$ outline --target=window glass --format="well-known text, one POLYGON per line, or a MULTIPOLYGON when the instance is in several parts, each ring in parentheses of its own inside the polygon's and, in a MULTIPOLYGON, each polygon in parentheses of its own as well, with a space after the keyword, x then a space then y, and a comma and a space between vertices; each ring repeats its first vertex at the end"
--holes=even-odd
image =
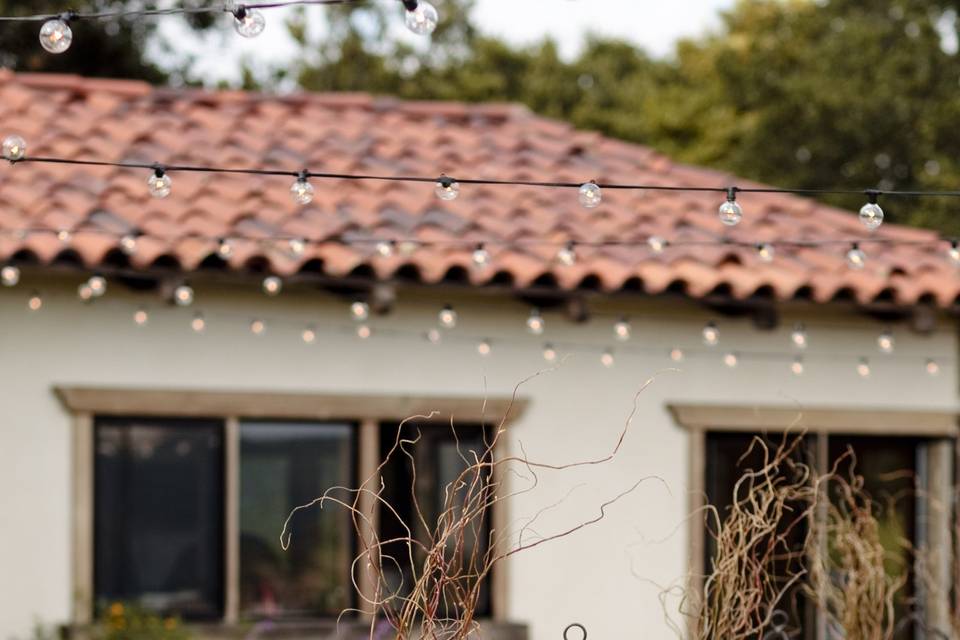
MULTIPOLYGON (((241 425, 240 472, 240 539, 241 606, 244 613, 253 616, 335 615, 351 605, 350 567, 355 547, 352 523, 348 511, 334 504, 299 511, 291 520, 292 544, 286 552, 281 549, 280 535, 284 521, 293 508, 310 502, 332 487, 350 487, 354 484, 353 457, 353 426, 346 424, 305 424, 246 422, 241 425)), ((353 497, 340 490, 334 496, 349 501, 353 497)))
POLYGON ((114 601, 132 601, 159 612, 180 614, 188 618, 213 618, 222 615, 223 591, 223 431, 221 422, 177 420, 98 419, 95 429, 95 603, 100 608, 114 601))

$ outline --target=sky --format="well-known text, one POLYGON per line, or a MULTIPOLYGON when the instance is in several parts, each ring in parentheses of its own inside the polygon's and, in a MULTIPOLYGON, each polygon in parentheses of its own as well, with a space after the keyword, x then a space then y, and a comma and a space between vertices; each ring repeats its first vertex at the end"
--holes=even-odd
MULTIPOLYGON (((575 55, 588 33, 625 38, 643 47, 652 54, 660 56, 669 55, 677 39, 700 34, 718 24, 718 11, 732 6, 735 0, 680 0, 661 2, 646 0, 477 0, 473 21, 486 33, 498 36, 517 44, 536 42, 549 35, 558 42, 565 57, 575 55)), ((283 25, 285 9, 273 9, 265 12, 268 27, 258 39, 245 41, 229 31, 231 39, 227 44, 232 53, 246 56, 268 64, 280 64, 296 53, 283 25)), ((213 34, 206 43, 195 41, 189 44, 183 40, 197 40, 184 32, 181 26, 169 24, 167 35, 205 60, 197 69, 211 85, 222 79, 236 81, 236 67, 227 61, 237 60, 235 55, 224 55, 222 49, 212 56, 203 54, 215 50, 220 43, 213 34)), ((323 9, 315 7, 310 9, 319 33, 323 32, 323 9)), ((398 25, 402 19, 398 9, 398 25)))

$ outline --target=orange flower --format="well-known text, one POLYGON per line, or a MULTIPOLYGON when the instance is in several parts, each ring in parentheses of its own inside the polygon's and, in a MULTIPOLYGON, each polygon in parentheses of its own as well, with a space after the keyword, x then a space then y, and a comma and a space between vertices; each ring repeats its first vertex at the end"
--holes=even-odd
POLYGON ((109 608, 109 612, 111 616, 118 617, 124 615, 124 605, 119 602, 114 602, 109 608))

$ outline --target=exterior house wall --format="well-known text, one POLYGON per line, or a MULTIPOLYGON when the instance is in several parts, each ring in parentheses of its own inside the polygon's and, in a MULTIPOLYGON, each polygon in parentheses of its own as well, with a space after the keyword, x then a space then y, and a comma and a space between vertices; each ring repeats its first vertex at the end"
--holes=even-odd
MULTIPOLYGON (((0 637, 27 637, 32 622, 63 623, 71 616, 71 419, 52 391, 55 386, 75 386, 457 396, 509 395, 517 382, 545 367, 540 351, 544 341, 590 343, 596 348, 576 351, 559 369, 530 380, 519 392, 530 404, 509 435, 510 451, 553 464, 604 458, 612 451, 641 384, 653 375, 657 379, 638 399, 639 412, 618 456, 611 463, 562 472, 542 472, 536 488, 511 500, 506 518, 515 532, 549 504, 523 537, 526 543, 596 517, 600 505, 649 475, 637 490, 609 508, 603 522, 511 558, 507 575, 508 620, 530 623, 533 640, 557 640, 568 623, 581 622, 597 637, 636 635, 654 640, 672 638, 658 597, 662 589, 681 583, 688 565, 689 437, 672 418, 667 405, 704 403, 750 406, 925 409, 951 411, 957 407, 956 335, 947 321, 928 338, 898 331, 897 355, 885 359, 876 352, 877 323, 827 307, 809 308, 804 318, 810 333, 806 375, 793 377, 786 361, 750 360, 748 351, 789 351, 789 329, 798 317, 785 317, 778 331, 761 333, 746 320, 721 321, 722 338, 716 353, 692 355, 678 367, 666 355, 673 345, 702 351, 700 331, 710 314, 689 302, 598 300, 593 321, 575 326, 559 314, 546 312, 547 335, 530 337, 523 329, 528 308, 512 299, 401 290, 395 311, 371 324, 389 331, 363 343, 350 335, 346 303, 329 295, 294 291, 269 300, 255 289, 197 287, 197 304, 191 309, 160 308, 155 297, 133 296, 114 284, 104 299, 84 306, 75 297, 76 282, 43 282, 27 275, 19 288, 0 291, 0 360, 4 365, 0 401, 0 637), (452 336, 490 336, 494 354, 481 359, 470 341, 450 340, 434 347, 415 335, 436 324, 436 311, 446 302, 454 302, 462 320, 452 336), (600 365, 599 353, 613 345, 612 323, 621 312, 633 317, 634 337, 610 370, 600 365), (251 336, 245 318, 279 318, 262 338, 251 336), (136 327, 130 316, 139 303, 155 307, 148 327, 136 327), (34 287, 44 290, 45 304, 38 314, 26 311, 27 292, 34 287), (870 355, 874 371, 870 379, 861 379, 854 370, 857 354, 870 355), (202 309, 209 323, 204 335, 193 334, 188 323, 195 309, 202 309), (940 359, 944 370, 935 379, 923 373, 923 359, 929 355, 940 359), (737 369, 726 369, 720 356, 729 349, 746 354, 737 369), (318 326, 318 342, 310 347, 300 340, 300 330, 310 322, 318 326), (635 346, 654 347, 658 352, 629 354, 635 346)), ((526 487, 523 468, 511 480, 515 489, 526 487)))

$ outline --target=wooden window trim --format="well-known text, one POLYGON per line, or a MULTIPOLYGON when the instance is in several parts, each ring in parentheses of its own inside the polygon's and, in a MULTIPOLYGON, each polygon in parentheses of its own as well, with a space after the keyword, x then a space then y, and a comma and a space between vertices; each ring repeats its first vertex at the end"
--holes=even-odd
MULTIPOLYGON (((73 560, 72 583, 74 596, 73 623, 80 626, 90 624, 94 588, 93 567, 94 549, 94 450, 93 425, 96 416, 188 417, 222 419, 225 426, 225 597, 223 626, 235 625, 239 618, 239 427, 241 419, 263 419, 316 421, 347 420, 358 424, 359 454, 357 462, 359 477, 366 478, 375 473, 379 462, 379 422, 400 421, 413 416, 434 414, 438 420, 448 425, 451 418, 459 422, 481 423, 518 420, 525 412, 529 402, 525 398, 497 397, 438 397, 403 395, 277 393, 257 391, 162 390, 108 387, 54 387, 54 393, 73 418, 73 560)), ((506 568, 498 565, 491 574, 492 621, 503 622, 507 618, 506 595, 507 583, 506 568)), ((502 522, 507 516, 499 506, 493 513, 494 523, 502 522)), ((375 505, 365 505, 364 510, 373 508, 372 518, 375 523, 377 515, 375 505)))

